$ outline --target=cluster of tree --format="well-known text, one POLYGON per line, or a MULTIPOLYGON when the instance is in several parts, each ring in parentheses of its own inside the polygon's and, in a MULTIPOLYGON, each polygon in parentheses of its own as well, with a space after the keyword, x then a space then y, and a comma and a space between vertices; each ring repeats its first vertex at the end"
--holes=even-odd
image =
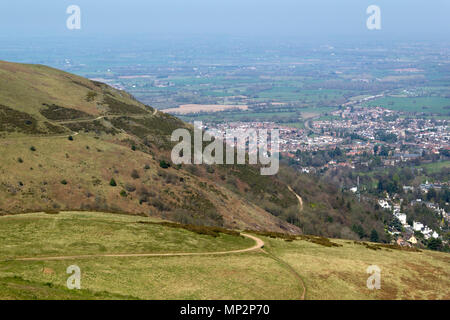
POLYGON ((336 149, 329 150, 307 151, 303 151, 297 150, 296 157, 299 158, 300 165, 305 166, 319 167, 323 166, 332 160, 339 161, 345 161, 346 157, 344 152, 338 147, 334 148, 336 149))
POLYGON ((385 145, 375 145, 373 151, 374 151, 374 155, 384 156, 385 157, 389 156, 390 151, 391 151, 389 147, 385 145))
POLYGON ((367 141, 368 139, 354 132, 350 132, 352 133, 346 133, 348 134, 344 135, 352 140, 356 140, 367 141))
POLYGON ((446 223, 442 216, 435 211, 429 208, 423 204, 412 206, 405 206, 403 209, 404 213, 406 213, 407 217, 407 223, 412 226, 414 221, 420 222, 427 226, 436 231, 440 231, 441 226, 445 228, 446 223))
POLYGON ((397 179, 391 179, 383 177, 378 182, 378 186, 377 188, 379 193, 387 192, 389 194, 393 194, 400 193, 403 189, 401 185, 397 179))
POLYGON ((388 133, 383 130, 379 130, 381 131, 377 131, 375 135, 376 139, 382 141, 389 143, 393 143, 397 142, 398 138, 394 133, 388 133))

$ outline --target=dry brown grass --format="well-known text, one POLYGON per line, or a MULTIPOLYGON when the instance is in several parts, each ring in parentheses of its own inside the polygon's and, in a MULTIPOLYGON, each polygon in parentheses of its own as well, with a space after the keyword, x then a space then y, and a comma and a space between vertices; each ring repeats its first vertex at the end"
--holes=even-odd
MULTIPOLYGON (((170 218, 171 211, 162 211, 153 205, 160 203, 171 210, 182 208, 191 202, 204 203, 214 207, 223 218, 225 227, 244 229, 252 227, 271 228, 275 231, 281 231, 278 220, 265 211, 244 201, 227 189, 218 185, 213 185, 210 181, 189 175, 186 171, 170 168, 163 170, 167 177, 159 175, 159 159, 143 152, 131 150, 128 144, 124 145, 119 142, 130 136, 122 134, 114 136, 105 135, 98 139, 91 135, 79 134, 71 142, 65 137, 32 137, 20 139, 0 139, 0 147, 3 151, 0 155, 0 214, 42 211, 79 210, 114 212, 124 212, 170 218), (129 186, 133 187, 126 197, 121 196, 120 192, 129 186), (117 181, 117 188, 108 185, 112 177, 117 181), (131 175, 134 169, 139 173, 139 179, 134 179, 131 175), (145 193, 151 201, 140 202, 145 193), (37 151, 30 151, 30 146, 34 146, 37 151), (213 190, 202 185, 214 186, 213 190), (17 162, 18 157, 22 159, 22 163, 17 162), (68 184, 60 184, 64 179, 68 184), (150 169, 143 169, 148 164, 150 169)), ((196 206, 194 211, 197 215, 200 208, 196 206)))
POLYGON ((329 247, 318 245, 308 241, 301 241, 287 242, 275 239, 267 238, 266 249, 278 256, 293 267, 301 276, 305 282, 307 290, 306 299, 450 299, 450 254, 424 250, 420 252, 397 250, 372 243, 366 243, 368 246, 347 241, 332 239, 341 247, 329 247), (365 270, 372 265, 378 265, 381 269, 381 290, 369 290, 365 284, 369 275, 365 270))

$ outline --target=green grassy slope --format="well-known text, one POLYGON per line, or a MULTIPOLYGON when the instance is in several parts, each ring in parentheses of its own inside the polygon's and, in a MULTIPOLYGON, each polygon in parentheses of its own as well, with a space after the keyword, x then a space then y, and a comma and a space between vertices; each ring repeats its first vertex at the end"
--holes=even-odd
POLYGON ((69 108, 84 112, 90 115, 98 115, 105 111, 112 113, 108 106, 101 107, 104 101, 106 103, 112 99, 145 109, 149 112, 154 110, 149 107, 145 108, 142 104, 133 99, 130 95, 122 91, 115 90, 103 84, 91 81, 87 79, 42 65, 30 65, 11 63, 0 60, 0 86, 2 89, 0 93, 0 100, 3 104, 11 107, 14 109, 34 115, 39 116, 44 103, 51 105, 57 105, 65 108, 69 108))
POLYGON ((208 252, 226 250, 236 250, 253 246, 253 241, 247 238, 220 233, 218 237, 213 237, 206 235, 198 235, 184 229, 168 228, 158 224, 148 224, 156 220, 145 217, 82 212, 66 212, 58 214, 51 214, 39 213, 0 217, 0 242, 6 244, 0 254, 0 259, 12 259, 22 257, 56 256, 69 254, 74 255, 135 253, 149 253, 208 252))
POLYGON ((230 250, 252 246, 251 240, 225 234, 215 238, 183 230, 154 225, 144 225, 135 223, 142 220, 155 221, 148 218, 88 212, 66 212, 58 214, 37 214, 0 217, 0 246, 7 249, 0 259, 0 299, 246 299, 298 299, 304 290, 302 284, 285 263, 292 267, 300 276, 306 287, 306 299, 450 299, 450 259, 448 254, 428 251, 414 252, 389 248, 373 249, 373 244, 366 245, 344 240, 330 240, 340 246, 325 246, 328 242, 321 239, 314 244, 306 238, 288 241, 258 235, 265 243, 265 249, 270 255, 262 251, 223 255, 152 257, 104 257, 50 261, 14 261, 13 257, 26 255, 37 256, 52 254, 73 255, 81 250, 91 254, 99 254, 129 251, 134 254, 144 249, 155 252, 183 250, 189 252, 204 252, 214 250, 230 250), (71 291, 65 288, 68 275, 65 270, 71 265, 78 265, 81 270, 81 291, 71 291), (366 270, 371 264, 381 267, 381 289, 372 291, 366 288, 367 275, 366 270))

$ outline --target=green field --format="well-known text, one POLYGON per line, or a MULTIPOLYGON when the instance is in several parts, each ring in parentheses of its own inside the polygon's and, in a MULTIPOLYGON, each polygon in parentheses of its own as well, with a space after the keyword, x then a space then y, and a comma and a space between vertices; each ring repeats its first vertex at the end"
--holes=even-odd
POLYGON ((331 247, 302 240, 288 241, 259 236, 266 244, 264 249, 250 252, 219 255, 140 257, 106 257, 72 258, 65 260, 20 261, 13 259, 17 257, 32 257, 85 254, 161 252, 197 252, 226 251, 254 246, 253 241, 243 237, 222 234, 218 237, 207 236, 176 228, 170 228, 158 225, 137 223, 143 221, 153 222, 157 220, 142 217, 88 212, 66 212, 57 214, 40 213, 0 217, 0 244, 3 250, 0 260, 0 299, 299 299, 306 288, 306 299, 450 299, 450 258, 448 254, 428 251, 416 252, 387 249, 374 250, 358 243, 341 240, 331 240, 341 247, 331 247), (381 290, 370 291, 366 286, 366 268, 371 265, 378 265, 381 269, 381 290), (81 268, 81 290, 70 290, 65 287, 68 276, 66 268, 75 264, 81 268))
POLYGON ((253 241, 247 238, 223 234, 216 238, 205 235, 199 235, 193 236, 192 232, 182 229, 168 228, 160 225, 143 223, 141 222, 153 222, 158 220, 138 216, 116 215, 97 213, 71 212, 63 212, 55 215, 40 213, 2 217, 0 225, 0 243, 4 244, 0 253, 0 259, 11 259, 21 257, 72 255, 86 255, 100 253, 151 253, 204 252, 241 249, 252 246, 253 241))
POLYGON ((427 164, 424 164, 418 167, 425 168, 427 172, 427 173, 431 174, 432 173, 437 173, 442 171, 442 169, 450 169, 450 161, 442 161, 438 162, 435 162, 427 164))
POLYGON ((284 125, 292 124, 293 122, 298 128, 303 128, 302 124, 304 119, 325 115, 336 110, 334 107, 304 107, 300 108, 296 107, 286 107, 272 107, 262 110, 230 111, 207 113, 196 115, 180 115, 179 117, 183 120, 188 122, 197 121, 213 122, 230 121, 242 121, 246 122, 261 121, 278 122, 284 125))
POLYGON ((427 113, 446 115, 449 113, 450 102, 450 98, 438 97, 384 97, 369 102, 363 103, 363 106, 380 106, 389 109, 397 111, 427 113))

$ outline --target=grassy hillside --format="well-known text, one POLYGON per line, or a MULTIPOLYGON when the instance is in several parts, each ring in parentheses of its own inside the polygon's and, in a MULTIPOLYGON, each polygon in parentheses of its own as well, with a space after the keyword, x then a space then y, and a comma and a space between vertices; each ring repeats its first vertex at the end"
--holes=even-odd
POLYGON ((277 239, 271 239, 266 247, 268 251, 274 254, 290 265, 301 275, 307 289, 306 299, 421 299, 450 299, 450 258, 449 254, 424 250, 416 252, 390 248, 368 243, 332 239, 332 242, 342 246, 336 247, 328 247, 305 241, 288 242, 277 239), (366 282, 369 275, 365 270, 372 265, 377 265, 381 270, 381 289, 372 291, 366 288, 366 282))
POLYGON ((6 245, 0 254, 0 259, 11 259, 23 257, 56 256, 69 254, 74 255, 86 255, 103 253, 114 254, 126 253, 205 252, 225 250, 235 250, 253 246, 253 241, 247 238, 227 234, 219 233, 217 237, 206 235, 200 235, 184 229, 167 227, 158 224, 158 220, 143 217, 126 215, 82 212, 66 212, 58 214, 50 214, 40 213, 2 217, 0 227, 0 241, 6 245))
POLYGON ((265 243, 264 251, 258 250, 245 253, 218 255, 152 257, 97 257, 50 261, 15 261, 15 257, 31 257, 63 255, 73 255, 81 251, 96 254, 114 253, 127 251, 131 253, 154 252, 211 252, 216 250, 225 251, 252 246, 251 240, 237 236, 221 234, 217 237, 202 235, 182 229, 165 227, 161 225, 136 223, 140 221, 159 222, 155 219, 125 215, 84 212, 67 212, 58 214, 47 214, 41 213, 0 217, 0 244, 5 250, 0 258, 0 299, 233 299, 298 299, 306 286, 306 299, 450 299, 450 259, 448 254, 426 251, 415 252, 400 250, 394 247, 378 247, 374 244, 341 240, 327 241, 323 238, 300 237, 292 241, 258 235, 265 243), (81 268, 81 290, 71 291, 65 288, 67 278, 66 267, 76 264, 81 268), (369 265, 378 265, 381 269, 381 290, 370 291, 366 286, 367 277, 366 270, 369 265))
POLYGON ((277 178, 261 177, 257 169, 224 167, 217 170, 200 166, 167 166, 161 164, 170 163, 171 142, 170 136, 174 129, 188 126, 176 118, 159 112, 148 106, 141 104, 128 94, 103 84, 43 66, 0 62, 0 149, 0 214, 55 210, 87 210, 117 212, 155 216, 182 222, 239 228, 264 229, 299 233, 300 229, 271 214, 260 207, 257 200, 261 198, 276 202, 283 208, 296 205, 295 198, 282 183, 273 183, 277 178), (258 198, 248 199, 242 191, 246 188, 253 189, 249 194, 258 194, 258 198))

